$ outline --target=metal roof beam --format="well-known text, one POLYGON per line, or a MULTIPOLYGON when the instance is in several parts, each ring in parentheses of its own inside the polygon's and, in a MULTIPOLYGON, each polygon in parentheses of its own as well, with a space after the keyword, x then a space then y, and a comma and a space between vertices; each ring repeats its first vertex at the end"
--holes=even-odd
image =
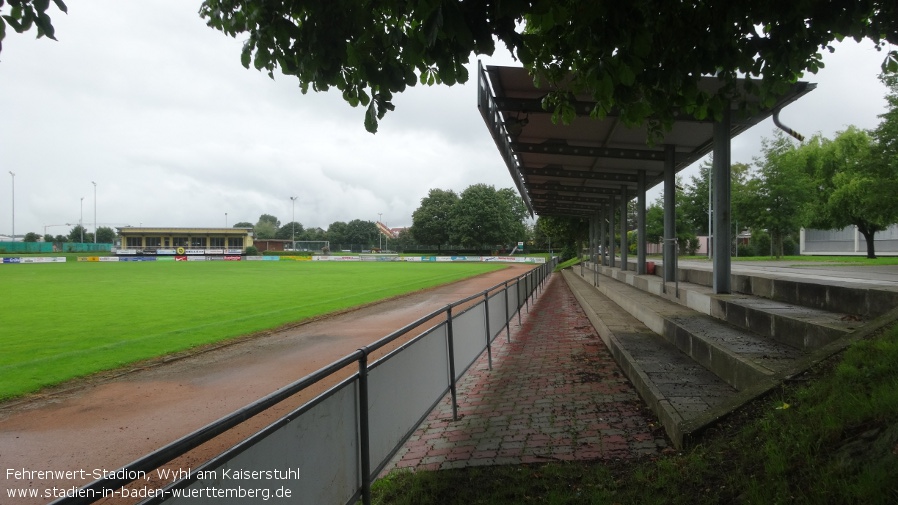
POLYGON ((527 188, 532 196, 536 196, 533 191, 574 193, 579 194, 583 193, 593 195, 617 195, 621 192, 619 188, 604 188, 580 186, 581 185, 569 186, 548 183, 540 184, 530 183, 527 188))
POLYGON ((648 162, 664 163, 664 152, 660 150, 614 148, 607 147, 575 146, 564 144, 547 143, 541 144, 521 142, 510 142, 511 146, 514 151, 524 154, 566 155, 588 157, 600 157, 617 159, 640 160, 648 162))
POLYGON ((548 167, 540 168, 522 167, 520 170, 522 175, 577 179, 583 179, 621 183, 630 183, 635 184, 637 181, 637 175, 602 172, 595 172, 579 170, 571 170, 548 167))
MULTIPOLYGON (((542 98, 525 98, 497 97, 494 99, 497 110, 505 112, 511 112, 533 114, 541 113, 548 114, 553 111, 546 111, 542 105, 542 98)), ((572 101, 570 104, 574 109, 578 117, 589 117, 597 102, 590 101, 572 101)), ((689 114, 682 113, 675 113, 675 121, 679 123, 701 123, 710 124, 714 123, 713 118, 698 119, 689 114)), ((606 114, 605 118, 615 118, 619 117, 619 109, 615 108, 606 114)), ((734 125, 742 122, 740 121, 733 121, 734 125)))

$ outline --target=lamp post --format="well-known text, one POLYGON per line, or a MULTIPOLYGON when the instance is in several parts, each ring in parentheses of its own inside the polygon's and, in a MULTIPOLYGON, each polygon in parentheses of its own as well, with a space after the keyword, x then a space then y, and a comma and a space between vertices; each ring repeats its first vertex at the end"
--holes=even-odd
MULTIPOLYGON (((379 227, 378 227, 379 247, 382 251, 382 238, 383 234, 379 227)), ((382 213, 378 213, 379 217, 378 222, 378 224, 380 224, 382 219, 382 213)))
POLYGON ((292 248, 295 252, 295 204, 297 197, 291 195, 292 213, 292 220, 291 224, 292 228, 292 248))
POLYGON ((95 228, 94 237, 94 243, 96 244, 98 241, 97 237, 98 233, 97 226, 97 195, 96 190, 97 192, 97 185, 95 181, 91 181, 94 187, 94 230, 95 228))
POLYGON ((15 189, 14 191, 15 185, 15 173, 9 170, 12 180, 12 241, 15 242, 15 189))
POLYGON ((228 214, 227 212, 223 213, 225 214, 225 228, 227 228, 228 218, 228 214))
POLYGON ((80 213, 79 224, 81 237, 80 242, 83 243, 83 230, 84 232, 83 223, 83 203, 84 197, 80 197, 80 213))

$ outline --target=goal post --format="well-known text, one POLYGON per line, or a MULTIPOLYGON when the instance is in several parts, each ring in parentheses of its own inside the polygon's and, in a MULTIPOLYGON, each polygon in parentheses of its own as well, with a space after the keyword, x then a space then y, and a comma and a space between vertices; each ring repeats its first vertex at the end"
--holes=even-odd
POLYGON ((294 242, 294 251, 301 251, 317 253, 330 253, 330 248, 329 241, 304 241, 298 240, 294 242))

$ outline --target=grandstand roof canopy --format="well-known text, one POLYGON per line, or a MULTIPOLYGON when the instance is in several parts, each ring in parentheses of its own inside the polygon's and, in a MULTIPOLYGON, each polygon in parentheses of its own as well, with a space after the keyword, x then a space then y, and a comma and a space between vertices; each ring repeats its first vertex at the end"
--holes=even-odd
MULTIPOLYGON (((576 118, 568 125, 552 122, 550 113, 543 110, 541 100, 547 91, 535 87, 533 79, 525 68, 497 66, 480 66, 478 73, 478 106, 514 181, 531 213, 542 215, 590 216, 626 187, 629 197, 636 195, 637 171, 646 170, 646 187, 650 188, 663 181, 665 145, 674 145, 674 161, 677 172, 697 161, 713 150, 713 124, 711 120, 697 120, 685 114, 654 146, 648 144, 649 134, 646 127, 627 128, 614 111, 603 119, 593 119, 588 114, 595 104, 588 95, 575 96, 576 118)), ((731 139, 813 89, 815 84, 798 82, 771 108, 748 117, 738 117, 734 108, 731 116, 731 139)), ((712 91, 719 87, 718 79, 709 77, 702 80, 701 88, 712 91)))

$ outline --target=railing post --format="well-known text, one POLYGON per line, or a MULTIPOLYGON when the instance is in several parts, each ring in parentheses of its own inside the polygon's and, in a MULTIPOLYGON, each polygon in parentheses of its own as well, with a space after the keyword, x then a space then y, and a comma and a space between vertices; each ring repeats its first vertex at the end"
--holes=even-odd
POLYGON ((486 336, 486 347, 488 359, 488 366, 489 370, 493 369, 492 363, 491 342, 490 320, 489 315, 489 302, 488 291, 484 291, 485 322, 486 336))
POLYGON ((455 372, 453 335, 452 316, 452 309, 451 305, 447 307, 447 344, 448 348, 450 383, 449 382, 453 415, 453 420, 457 422, 457 396, 455 372))
POLYGON ((530 286, 530 278, 529 274, 524 276, 525 287, 524 292, 525 301, 524 299, 526 310, 529 314, 529 308, 530 286))
POLYGON ((507 343, 510 343, 510 320, 511 314, 509 314, 508 303, 509 302, 508 295, 508 281, 505 281, 504 286, 504 291, 503 289, 505 301, 504 307, 505 305, 505 319, 506 323, 505 324, 507 336, 507 343))
POLYGON ((368 351, 367 346, 359 349, 363 353, 359 360, 359 415, 361 474, 362 472, 362 501, 364 505, 371 505, 371 497, 370 442, 368 408, 368 392, 367 359, 368 351))

